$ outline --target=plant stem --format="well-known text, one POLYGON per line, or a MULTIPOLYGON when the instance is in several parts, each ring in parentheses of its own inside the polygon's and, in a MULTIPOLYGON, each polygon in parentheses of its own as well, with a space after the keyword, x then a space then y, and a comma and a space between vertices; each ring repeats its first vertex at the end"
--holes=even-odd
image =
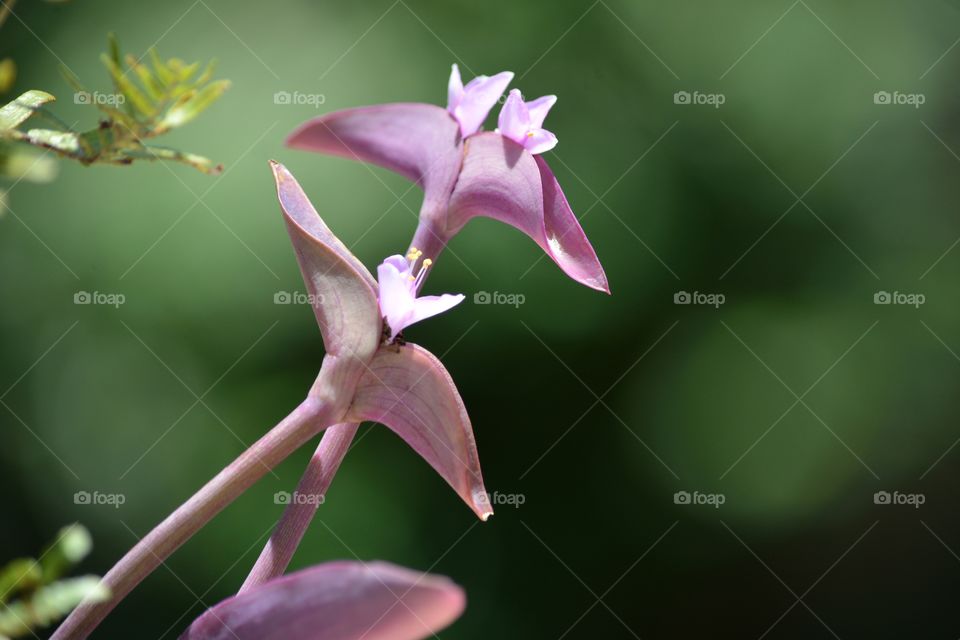
POLYGON ((294 495, 251 571, 238 593, 242 593, 272 579, 283 575, 290 561, 327 491, 358 429, 358 423, 344 423, 328 428, 324 433, 318 446, 300 480, 294 495))
POLYGON ((112 592, 110 600, 101 603, 83 604, 73 611, 50 640, 81 640, 87 637, 99 623, 130 591, 155 569, 172 553, 237 497, 294 451, 342 415, 342 408, 311 395, 288 416, 236 459, 136 544, 104 577, 103 582, 112 592))
MULTIPOLYGON (((312 520, 319 504, 296 504, 292 502, 285 510, 271 537, 239 591, 240 594, 283 574, 312 520)), ((358 424, 340 424, 327 430, 303 474, 296 490, 299 495, 325 495, 356 433, 358 424)), ((446 245, 448 239, 433 221, 434 217, 428 214, 429 204, 424 202, 419 223, 410 246, 423 252, 422 259, 430 258, 435 261, 446 245)))

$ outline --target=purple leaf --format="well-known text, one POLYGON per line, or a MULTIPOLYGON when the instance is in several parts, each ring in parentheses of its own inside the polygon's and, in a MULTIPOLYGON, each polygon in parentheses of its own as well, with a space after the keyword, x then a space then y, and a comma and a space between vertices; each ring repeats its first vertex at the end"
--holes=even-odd
POLYGON ((445 577, 421 573, 383 562, 362 563, 341 561, 323 564, 275 579, 242 594, 225 600, 200 616, 179 639, 186 640, 419 640, 433 635, 459 617, 465 606, 465 594, 460 587, 445 577))
POLYGON ((435 105, 416 103, 395 103, 343 110, 309 120, 288 137, 287 144, 293 148, 324 153, 372 163, 397 172, 421 186, 425 193, 425 205, 442 205, 453 188, 461 163, 461 136, 458 122, 444 109, 435 105))
POLYGON ((382 423, 397 433, 439 473, 481 519, 486 520, 492 513, 482 478, 472 427, 461 398, 449 374, 437 358, 418 345, 385 345, 377 353, 359 382, 353 404, 346 418, 351 421, 374 421, 382 423))
POLYGON ((328 355, 369 360, 379 344, 381 320, 377 301, 376 284, 369 272, 331 232, 317 214, 296 180, 282 164, 272 162, 278 195, 289 233, 322 334, 328 355))
POLYGON ((496 133, 481 133, 468 139, 460 177, 450 198, 448 226, 456 231, 475 216, 487 216, 514 226, 529 236, 573 279, 592 288, 610 293, 603 269, 553 174, 543 159, 532 155, 520 145, 496 133))

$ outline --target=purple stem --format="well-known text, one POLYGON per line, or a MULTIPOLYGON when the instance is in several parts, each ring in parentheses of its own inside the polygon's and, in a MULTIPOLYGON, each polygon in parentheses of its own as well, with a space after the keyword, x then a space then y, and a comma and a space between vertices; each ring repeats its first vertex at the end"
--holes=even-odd
POLYGON ((111 590, 112 596, 107 602, 83 604, 73 611, 50 640, 81 640, 87 637, 99 623, 130 591, 155 569, 172 553, 236 498, 289 455, 342 415, 343 410, 338 403, 325 402, 312 394, 288 416, 238 457, 142 539, 108 572, 103 581, 111 590))
MULTIPOLYGON (((287 506, 272 535, 238 593, 242 593, 283 574, 315 514, 321 499, 298 500, 293 499, 287 506)), ((324 433, 318 446, 297 486, 296 495, 306 497, 325 496, 340 465, 358 429, 358 423, 343 423, 328 428, 324 433)))

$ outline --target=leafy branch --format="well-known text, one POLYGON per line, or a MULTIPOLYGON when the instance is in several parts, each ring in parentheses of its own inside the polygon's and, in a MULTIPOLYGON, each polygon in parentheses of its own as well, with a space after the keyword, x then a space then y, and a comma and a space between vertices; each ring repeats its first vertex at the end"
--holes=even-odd
POLYGON ((35 634, 35 629, 46 626, 62 618, 84 600, 96 602, 108 599, 111 594, 96 575, 62 579, 60 577, 87 555, 93 546, 90 535, 85 528, 76 523, 61 530, 56 539, 37 559, 29 558, 15 559, 0 569, 0 640, 35 634), (12 596, 19 596, 15 601, 7 602, 12 596))
POLYGON ((100 56, 113 81, 114 93, 106 94, 88 91, 74 74, 64 67, 62 73, 75 90, 75 102, 95 106, 103 116, 98 127, 78 133, 51 113, 44 106, 55 100, 54 95, 38 90, 28 91, 0 109, 0 140, 24 143, 52 151, 63 157, 76 160, 86 165, 96 163, 129 164, 136 160, 162 160, 184 163, 210 175, 222 172, 222 165, 215 165, 205 157, 145 142, 190 122, 215 102, 230 86, 229 80, 212 80, 216 63, 212 62, 199 74, 200 63, 187 64, 176 57, 163 61, 153 48, 149 52, 150 66, 131 55, 122 56, 116 39, 111 35, 109 39, 109 53, 100 56), (23 131, 21 126, 34 115, 52 121, 56 128, 32 128, 23 131))

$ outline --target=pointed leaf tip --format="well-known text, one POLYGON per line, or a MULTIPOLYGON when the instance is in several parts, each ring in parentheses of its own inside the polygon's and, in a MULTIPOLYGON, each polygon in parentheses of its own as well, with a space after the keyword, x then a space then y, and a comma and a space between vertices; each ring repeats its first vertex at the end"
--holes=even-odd
POLYGON ((376 294, 376 283, 363 265, 330 230, 321 219, 293 175, 280 163, 271 160, 280 205, 297 258, 323 337, 327 354, 334 356, 356 357, 364 361, 372 357, 380 340, 381 319, 376 294))
POLYGON ((348 413, 348 421, 373 421, 382 423, 400 436, 438 472, 477 515, 484 521, 493 513, 483 480, 472 427, 461 398, 448 372, 435 356, 419 346, 409 343, 403 346, 387 345, 379 349, 358 384, 353 405, 348 413))
POLYGON ((520 145, 496 133, 488 132, 472 136, 467 143, 461 173, 450 199, 449 228, 457 231, 475 216, 485 216, 500 220, 522 231, 538 244, 568 276, 586 286, 609 293, 609 287, 602 267, 552 172, 541 156, 533 156, 520 145))

